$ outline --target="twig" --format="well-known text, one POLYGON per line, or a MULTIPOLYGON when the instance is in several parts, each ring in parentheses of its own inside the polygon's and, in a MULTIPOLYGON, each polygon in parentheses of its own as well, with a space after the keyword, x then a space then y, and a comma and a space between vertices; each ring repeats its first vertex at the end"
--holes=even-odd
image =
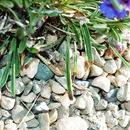
POLYGON ((21 121, 17 127, 17 129, 18 129, 25 119, 28 115, 35 104, 37 100, 40 95, 40 93, 35 99, 32 105, 29 109, 28 111, 21 121))

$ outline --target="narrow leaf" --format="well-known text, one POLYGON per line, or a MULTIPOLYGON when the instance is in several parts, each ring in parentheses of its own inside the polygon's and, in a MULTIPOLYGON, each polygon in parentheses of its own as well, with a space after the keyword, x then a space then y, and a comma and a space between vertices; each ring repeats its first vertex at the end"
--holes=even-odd
POLYGON ((28 41, 28 37, 24 37, 22 41, 20 42, 19 49, 19 53, 21 53, 25 50, 27 41, 28 41))

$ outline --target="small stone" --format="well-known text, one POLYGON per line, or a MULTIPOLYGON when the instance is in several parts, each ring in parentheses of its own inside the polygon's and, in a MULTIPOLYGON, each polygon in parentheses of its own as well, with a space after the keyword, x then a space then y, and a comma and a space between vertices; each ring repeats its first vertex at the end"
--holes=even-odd
POLYGON ((116 80, 116 77, 113 75, 109 74, 107 77, 110 81, 113 86, 118 87, 116 80))
MULTIPOLYGON (((14 122, 16 123, 20 123, 21 121, 25 116, 28 111, 29 110, 27 110, 23 107, 20 105, 16 105, 12 111, 12 117, 14 122)), ((34 118, 34 115, 30 112, 26 117, 24 120, 24 121, 28 121, 34 118)))
POLYGON ((126 110, 130 111, 130 101, 126 102, 125 101, 124 105, 126 109, 126 110))
POLYGON ((92 83, 92 85, 101 89, 105 91, 105 92, 109 92, 110 88, 110 80, 104 76, 100 76, 95 78, 94 79, 92 83))
POLYGON ((50 125, 49 127, 50 123, 49 114, 47 113, 41 113, 43 114, 39 114, 38 117, 40 124, 40 130, 50 130, 50 125))
POLYGON ((58 120, 56 124, 56 129, 59 130, 87 130, 88 129, 88 125, 86 121, 81 118, 77 116, 78 117, 68 117, 58 120))
POLYGON ((42 89, 40 93, 43 98, 49 99, 51 95, 51 89, 49 85, 45 85, 42 89))
MULTIPOLYGON (((16 95, 18 95, 22 93, 25 88, 25 87, 24 83, 23 83, 21 78, 17 78, 15 82, 15 89, 16 95)), ((11 84, 11 81, 9 81, 7 85, 10 91, 11 91, 11 86, 10 88, 11 84)))
POLYGON ((120 120, 119 121, 119 125, 124 128, 128 125, 130 118, 130 116, 126 115, 125 115, 124 119, 120 120))
POLYGON ((126 89, 123 85, 123 87, 120 87, 117 93, 117 99, 120 101, 125 101, 126 99, 126 89))
POLYGON ((102 99, 101 99, 99 103, 95 106, 96 110, 103 110, 107 108, 108 102, 106 100, 102 99))
POLYGON ((20 125, 18 130, 27 130, 27 126, 26 122, 22 122, 21 125, 20 125))
POLYGON ((5 125, 6 130, 17 130, 17 125, 15 123, 12 123, 5 125))
POLYGON ((126 91, 125 95, 126 93, 126 101, 130 101, 130 82, 128 82, 125 88, 126 89, 125 93, 126 91))
POLYGON ((42 85, 40 85, 35 82, 33 82, 33 92, 36 94, 40 93, 42 89, 41 86, 42 85))
POLYGON ((119 113, 119 119, 122 120, 126 117, 125 116, 126 111, 124 110, 120 110, 118 111, 119 113))
POLYGON ((88 81, 80 80, 75 80, 74 83, 78 86, 82 88, 88 88, 89 86, 89 82, 88 81))
POLYGON ((22 95, 21 98, 24 102, 31 103, 33 102, 36 97, 36 95, 32 92, 30 93, 26 96, 22 95))
POLYGON ((115 78, 117 85, 120 87, 124 86, 127 82, 127 78, 123 75, 117 75, 115 78))
POLYGON ((124 57, 127 61, 130 61, 130 48, 125 52, 124 57))
POLYGON ((10 115, 9 111, 2 109, 0 114, 2 114, 0 116, 7 117, 7 118, 11 117, 11 113, 10 115))
POLYGON ((94 57, 94 64, 96 64, 96 65, 101 67, 104 66, 105 62, 100 56, 96 49, 94 48, 92 48, 92 53, 94 57))
POLYGON ((48 104, 49 110, 56 109, 60 107, 61 105, 61 103, 51 103, 49 105, 48 104))
POLYGON ((83 56, 79 56, 77 60, 77 66, 76 77, 80 79, 84 77, 83 76, 85 75, 85 58, 83 56))
POLYGON ((34 118, 31 120, 26 122, 28 128, 33 128, 38 126, 39 125, 39 121, 34 118))
POLYGON ((33 82, 31 80, 26 86, 24 90, 23 95, 26 96, 29 94, 32 89, 33 85, 33 82))
POLYGON ((27 76, 26 76, 22 78, 23 83, 26 85, 31 81, 27 76))
POLYGON ((118 57, 115 61, 117 68, 118 71, 120 69, 122 64, 122 60, 119 58, 118 57))
POLYGON ((106 60, 106 62, 103 68, 104 68, 104 69, 107 73, 114 74, 116 72, 117 68, 116 64, 114 60, 106 60))
POLYGON ((52 109, 49 113, 50 123, 50 125, 56 121, 58 116, 58 113, 56 109, 52 109))
POLYGON ((103 69, 101 67, 97 67, 99 66, 93 64, 90 69, 90 75, 88 76, 92 77, 99 76, 103 73, 103 69))
POLYGON ((40 62, 38 68, 38 70, 35 76, 36 79, 41 80, 42 79, 46 81, 47 80, 48 80, 54 76, 54 73, 48 68, 49 67, 44 64, 40 62))
POLYGON ((1 107, 7 110, 11 110, 14 106, 15 104, 15 99, 9 97, 3 96, 2 95, 1 102, 1 107))
MULTIPOLYGON (((41 130, 40 127, 35 127, 37 128, 31 128, 26 130, 41 130)), ((23 130, 23 129, 22 128, 22 130, 23 130)))
POLYGON ((86 107, 86 102, 87 98, 86 94, 84 94, 80 96, 76 99, 75 106, 76 108, 81 109, 85 109, 86 107))
POLYGON ((56 81, 60 83, 65 89, 67 89, 66 78, 67 77, 59 77, 55 75, 55 77, 56 81))
POLYGON ((2 120, 0 120, 0 130, 4 130, 4 121, 2 120))
POLYGON ((33 113, 39 113, 48 112, 49 110, 49 109, 46 103, 42 101, 43 102, 37 102, 34 106, 32 110, 33 110, 33 113))
POLYGON ((108 109, 112 111, 117 111, 118 110, 118 106, 117 105, 113 103, 109 103, 108 105, 108 109))
POLYGON ((48 34, 46 40, 46 44, 48 44, 55 43, 57 40, 57 36, 56 35, 52 35, 48 34))
POLYGON ((92 92, 92 97, 94 101, 94 106, 96 106, 100 101, 100 95, 96 92, 92 92))
POLYGON ((65 93, 65 89, 57 82, 53 80, 49 80, 49 83, 51 87, 53 92, 57 94, 64 94, 65 93))
POLYGON ((36 74, 38 69, 39 61, 41 60, 34 58, 27 64, 28 66, 29 67, 24 67, 23 72, 20 74, 25 75, 26 75, 30 78, 33 78, 36 74))
POLYGON ((108 93, 104 92, 102 92, 103 95, 106 101, 107 100, 109 102, 116 102, 117 101, 117 97, 116 97, 118 90, 118 88, 112 88, 108 93))

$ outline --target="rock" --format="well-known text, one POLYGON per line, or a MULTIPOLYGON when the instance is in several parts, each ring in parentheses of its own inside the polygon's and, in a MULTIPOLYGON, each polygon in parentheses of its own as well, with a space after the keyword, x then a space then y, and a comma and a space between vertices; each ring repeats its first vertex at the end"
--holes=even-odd
POLYGON ((103 110, 107 108, 108 102, 106 100, 102 99, 101 99, 99 103, 95 106, 96 110, 103 110))
POLYGON ((40 127, 35 127, 37 128, 31 128, 27 130, 41 130, 40 127))
POLYGON ((92 77, 99 76, 103 73, 103 69, 102 68, 97 66, 97 65, 92 64, 90 70, 90 75, 88 76, 92 77))
POLYGON ((23 83, 26 85, 31 81, 27 76, 26 76, 22 78, 23 83))
POLYGON ((49 113, 50 123, 50 125, 56 121, 58 117, 58 113, 56 109, 52 109, 49 113))
POLYGON ((56 35, 52 35, 48 34, 46 40, 46 44, 48 44, 55 43, 57 40, 57 36, 56 35))
POLYGON ((39 114, 38 117, 40 124, 40 130, 50 130, 50 126, 49 128, 50 123, 49 114, 47 113, 41 113, 43 114, 39 114))
POLYGON ((77 60, 77 66, 76 77, 80 79, 84 77, 83 76, 85 75, 85 58, 83 56, 79 56, 77 60))
POLYGON ((100 56, 96 49, 94 48, 92 48, 92 53, 94 57, 94 64, 96 64, 96 65, 101 67, 104 66, 105 62, 100 56))
POLYGON ((130 61, 130 48, 125 52, 124 57, 127 61, 130 61))
POLYGON ((107 73, 114 74, 116 72, 117 68, 116 64, 114 60, 106 60, 106 62, 103 68, 107 73))
POLYGON ((120 69, 122 64, 122 60, 119 58, 118 57, 115 61, 117 68, 118 71, 120 69))
POLYGON ((92 92, 92 97, 94 102, 94 106, 96 106, 100 101, 100 95, 96 92, 92 92))
POLYGON ((118 124, 118 120, 117 119, 113 117, 112 113, 109 111, 108 110, 105 114, 105 117, 107 125, 109 128, 112 128, 118 124))
POLYGON ((68 117, 58 120, 56 124, 56 129, 59 130, 87 130, 88 128, 88 123, 87 125, 86 121, 81 118, 77 116, 78 117, 68 117))
POLYGON ((56 81, 60 83, 65 89, 67 89, 66 78, 67 77, 59 77, 55 75, 55 77, 56 81))
POLYGON ((125 101, 126 97, 125 92, 125 87, 121 87, 121 89, 120 87, 117 93, 117 99, 120 101, 125 101))
POLYGON ((34 78, 34 77, 36 74, 38 70, 39 61, 41 60, 34 58, 33 58, 29 63, 24 66, 28 66, 23 68, 23 72, 21 72, 22 77, 23 76, 26 75, 30 78, 34 78))
POLYGON ((21 98, 24 102, 31 103, 33 102, 36 97, 36 95, 32 92, 30 93, 26 96, 22 95, 21 98))
POLYGON ((20 123, 22 124, 20 125, 18 130, 26 130, 27 129, 27 125, 26 122, 22 122, 24 123, 20 123))
POLYGON ((126 94, 125 92, 126 96, 126 101, 130 101, 130 82, 127 82, 127 84, 125 88, 126 92, 125 90, 126 94))
POLYGON ((2 109, 0 112, 0 116, 3 117, 1 116, 8 118, 12 117, 11 116, 11 113, 10 115, 9 111, 2 109))
POLYGON ((111 91, 107 92, 109 93, 103 92, 102 93, 105 99, 106 100, 109 102, 116 102, 117 101, 117 97, 116 97, 118 90, 118 88, 113 88, 109 90, 111 91))
POLYGON ((33 113, 39 113, 48 112, 49 110, 49 109, 46 103, 42 101, 41 102, 37 102, 34 106, 32 110, 33 110, 33 113))
POLYGON ((26 96, 29 94, 32 89, 33 85, 33 82, 31 80, 26 86, 24 90, 23 95, 26 96))
POLYGON ((126 102, 124 104, 126 110, 130 111, 130 101, 126 102))
MULTIPOLYGON (((23 83, 21 78, 17 78, 15 82, 15 89, 16 95, 18 95, 22 93, 25 88, 25 87, 24 83, 23 83)), ((11 91, 11 86, 10 88, 11 84, 11 81, 9 81, 7 85, 10 91, 11 91)))
MULTIPOLYGON (((65 58, 66 54, 66 47, 67 41, 63 41, 63 42, 60 46, 58 52, 59 50, 60 54, 64 56, 65 58)), ((71 48, 72 47, 69 48, 70 58, 73 56, 73 52, 71 48)))
POLYGON ((119 121, 119 125, 124 128, 128 125, 130 118, 130 116, 126 115, 125 115, 124 119, 120 120, 119 121))
POLYGON ((100 76, 93 79, 95 80, 92 81, 92 85, 101 89, 105 91, 105 92, 109 92, 110 88, 110 80, 104 76, 100 76))
POLYGON ((122 120, 126 117, 125 116, 126 111, 124 110, 120 110, 118 111, 119 113, 119 119, 122 120))
POLYGON ((48 104, 49 110, 56 109, 60 107, 61 105, 61 103, 51 103, 49 105, 48 104))
POLYGON ((64 94, 65 93, 65 89, 57 82, 53 80, 51 80, 50 78, 49 83, 51 87, 53 92, 57 94, 64 94))
POLYGON ((37 84, 37 82, 33 82, 33 92, 36 94, 40 93, 42 89, 41 85, 37 84))
POLYGON ((118 106, 117 105, 113 103, 109 103, 108 105, 108 109, 112 111, 117 111, 118 110, 118 106))
POLYGON ((14 106, 15 104, 15 99, 9 97, 3 96, 2 95, 1 102, 1 107, 7 110, 11 110, 14 106))
POLYGON ((44 85, 46 86, 42 87, 42 89, 40 93, 43 98, 49 99, 51 95, 51 91, 52 91, 49 85, 44 85))
POLYGON ((15 123, 12 123, 5 125, 6 130, 17 130, 17 125, 15 123))
POLYGON ((0 130, 4 130, 4 121, 2 120, 0 120, 0 130))
POLYGON ((117 84, 117 86, 121 87, 125 85, 127 82, 127 78, 123 75, 117 75, 115 78, 115 80, 117 84))
POLYGON ((116 77, 110 74, 106 77, 110 80, 110 81, 113 86, 118 87, 116 80, 116 77))
POLYGON ((88 81, 80 80, 75 80, 74 83, 78 86, 82 88, 88 88, 89 86, 89 82, 88 81))
MULTIPOLYGON (((21 121, 24 117, 28 111, 29 110, 27 110, 23 107, 20 105, 16 105, 12 111, 12 118, 15 123, 20 123, 21 121)), ((28 121, 34 118, 34 114, 33 114, 30 112, 26 117, 24 120, 24 121, 28 121)))
POLYGON ((42 80, 47 80, 53 77, 54 75, 54 73, 44 64, 40 62, 38 68, 38 70, 35 76, 35 78, 39 80, 44 79, 42 80))
POLYGON ((38 127, 39 123, 40 122, 36 119, 34 118, 31 120, 26 122, 28 128, 31 128, 38 127))

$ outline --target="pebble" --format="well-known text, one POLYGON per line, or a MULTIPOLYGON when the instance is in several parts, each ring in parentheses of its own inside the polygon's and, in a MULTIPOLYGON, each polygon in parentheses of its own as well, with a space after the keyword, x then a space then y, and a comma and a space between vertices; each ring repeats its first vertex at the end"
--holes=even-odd
POLYGON ((116 72, 117 68, 115 61, 113 59, 111 60, 106 60, 106 62, 103 68, 107 73, 114 74, 116 72))
POLYGON ((78 80, 76 79, 74 82, 76 85, 82 88, 88 88, 90 83, 88 82, 90 81, 78 80))
MULTIPOLYGON (((17 78, 15 81, 15 89, 16 95, 18 95, 22 93, 24 91, 25 87, 24 83, 23 83, 21 78, 17 78)), ((10 88, 11 84, 11 81, 9 81, 7 85, 10 91, 11 91, 11 86, 10 88)))
POLYGON ((130 82, 127 82, 127 84, 125 88, 126 92, 125 90, 126 94, 125 92, 126 96, 126 101, 130 101, 130 82))
POLYGON ((109 92, 110 88, 110 80, 104 76, 99 76, 93 79, 95 80, 92 81, 92 85, 95 87, 97 87, 105 91, 105 92, 109 92))
POLYGON ((55 43, 57 40, 57 36, 56 35, 52 35, 48 34, 46 38, 46 44, 48 44, 55 43))
POLYGON ((130 116, 126 115, 125 115, 124 119, 120 120, 119 121, 119 125, 124 128, 128 125, 130 118, 130 116))
POLYGON ((117 93, 117 99, 120 101, 125 101, 126 99, 126 92, 127 94, 126 89, 123 85, 123 87, 120 87, 117 93))
MULTIPOLYGON (((15 123, 20 123, 21 121, 24 117, 28 111, 28 110, 23 107, 20 105, 16 105, 12 111, 12 118, 15 123)), ((33 114, 30 112, 24 120, 24 121, 28 121, 34 118, 34 114, 33 114)))
POLYGON ((50 123, 50 125, 56 121, 58 117, 58 113, 56 109, 52 109, 49 113, 50 123))
POLYGON ((56 109, 60 107, 61 105, 61 103, 51 103, 49 105, 48 104, 49 110, 56 109))
POLYGON ((32 91, 36 94, 40 93, 42 89, 41 85, 37 84, 37 82, 33 82, 33 90, 32 91))
POLYGON ((23 76, 26 75, 30 78, 34 78, 34 77, 36 74, 38 70, 39 61, 41 60, 34 58, 27 64, 28 66, 29 67, 24 67, 23 72, 21 72, 22 77, 23 76))
POLYGON ((52 91, 50 86, 48 85, 44 85, 46 86, 42 87, 40 94, 43 98, 49 99, 51 95, 51 91, 52 91))
POLYGON ((90 73, 89 77, 101 76, 99 75, 103 74, 103 70, 100 66, 99 68, 98 66, 93 64, 92 66, 91 64, 90 73))
POLYGON ((36 95, 32 92, 30 93, 26 96, 22 95, 21 98, 24 102, 28 103, 32 103, 36 97, 36 95))
POLYGON ((118 106, 117 105, 113 103, 109 103, 108 105, 108 109, 112 111, 117 111, 118 110, 118 106))
POLYGON ((53 80, 50 79, 49 82, 51 88, 54 93, 59 94, 64 94, 65 93, 65 89, 57 82, 53 80))
POLYGON ((31 80, 26 86, 24 90, 23 95, 26 96, 29 94, 32 89, 33 85, 33 82, 31 80))
POLYGON ((22 79, 23 82, 26 86, 31 80, 26 76, 24 76, 22 79))
POLYGON ((40 125, 40 130, 50 130, 50 125, 49 127, 50 123, 49 114, 47 113, 42 113, 38 115, 38 117, 40 125))
POLYGON ((32 120, 26 122, 28 128, 34 128, 39 126, 39 121, 37 119, 33 118, 32 120))
POLYGON ((130 101, 126 102, 124 104, 126 110, 130 111, 130 101))
POLYGON ((98 66, 103 67, 105 63, 105 60, 101 58, 99 54, 95 48, 92 48, 92 52, 94 59, 94 64, 96 64, 98 66))
POLYGON ((107 108, 108 102, 106 100, 102 99, 100 101, 95 107, 96 110, 103 110, 107 108))
POLYGON ((2 96, 1 99, 1 107, 7 110, 10 110, 14 107, 15 103, 15 99, 5 96, 2 96))
POLYGON ((84 77, 83 76, 85 75, 85 58, 83 56, 79 56, 77 59, 77 66, 76 77, 80 79, 84 77))
POLYGON ((66 78, 67 77, 59 77, 55 75, 55 77, 56 81, 60 83, 65 89, 67 89, 66 78))
POLYGON ((56 129, 59 130, 87 130, 88 129, 88 125, 85 120, 77 116, 78 117, 68 117, 58 120, 56 124, 56 129))
POLYGON ((118 57, 115 61, 117 68, 118 71, 120 69, 122 64, 122 60, 119 58, 118 57))
POLYGON ((5 126, 6 130, 17 130, 17 125, 14 123, 10 123, 6 125, 5 126))
POLYGON ((54 76, 54 73, 48 68, 49 67, 44 64, 40 62, 38 68, 38 70, 35 76, 36 79, 41 80, 42 79, 46 81, 47 80, 48 80, 54 76))
POLYGON ((119 113, 119 119, 123 120, 125 117, 125 115, 126 111, 124 110, 120 110, 118 111, 119 113))
POLYGON ((124 57, 127 61, 130 61, 130 48, 125 52, 124 57))
POLYGON ((0 130, 4 130, 4 121, 2 120, 0 120, 0 130))
POLYGON ((37 102, 32 109, 34 114, 35 112, 36 114, 39 113, 48 112, 49 110, 49 109, 46 103, 42 101, 41 102, 37 102))

